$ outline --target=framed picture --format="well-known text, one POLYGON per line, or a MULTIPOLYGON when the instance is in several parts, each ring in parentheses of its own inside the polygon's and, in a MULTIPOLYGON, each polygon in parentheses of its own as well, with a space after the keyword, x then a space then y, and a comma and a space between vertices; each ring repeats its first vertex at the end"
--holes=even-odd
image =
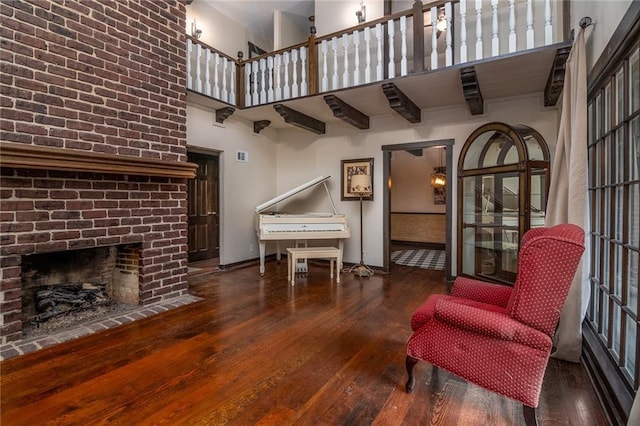
POLYGON ((343 160, 341 162, 341 201, 359 201, 361 196, 351 193, 350 190, 351 180, 352 176, 360 174, 371 175, 372 187, 371 195, 361 198, 364 200, 373 201, 373 158, 367 158, 363 159, 343 160))
POLYGON ((434 187, 434 205, 446 205, 446 187, 434 187))

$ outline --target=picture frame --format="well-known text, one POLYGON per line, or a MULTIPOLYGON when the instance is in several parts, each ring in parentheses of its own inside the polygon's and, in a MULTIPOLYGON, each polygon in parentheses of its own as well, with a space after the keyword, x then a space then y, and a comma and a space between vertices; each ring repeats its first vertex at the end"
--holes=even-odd
POLYGON ((351 177, 356 174, 365 174, 371 176, 372 184, 372 188, 371 195, 362 197, 362 201, 373 201, 373 180, 374 176, 373 174, 374 158, 365 158, 361 159, 357 159, 341 160, 341 201, 360 201, 360 196, 349 191, 351 182, 351 177))
POLYGON ((446 205, 446 187, 434 187, 434 205, 446 205))

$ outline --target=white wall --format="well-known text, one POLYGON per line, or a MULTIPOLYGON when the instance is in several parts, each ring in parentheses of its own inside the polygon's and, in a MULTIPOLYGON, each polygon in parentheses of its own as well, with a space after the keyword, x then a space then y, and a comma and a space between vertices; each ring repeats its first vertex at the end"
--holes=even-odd
POLYGON ((391 204, 391 212, 438 213, 446 213, 446 205, 434 205, 434 189, 430 186, 431 175, 436 167, 446 165, 446 156, 442 148, 423 149, 423 156, 416 156, 405 151, 396 151, 392 152, 390 171, 392 182, 392 188, 390 200, 391 204))
POLYGON ((265 129, 257 136, 253 133, 253 123, 230 116, 223 125, 215 124, 215 112, 192 104, 187 104, 187 141, 188 145, 220 151, 220 201, 221 205, 220 248, 220 264, 228 264, 258 257, 257 240, 254 223, 256 206, 277 195, 276 188, 276 175, 279 167, 276 146, 273 140, 275 132, 269 128, 265 129), (236 151, 244 151, 248 153, 249 162, 245 163, 236 161, 236 151))
POLYGON ((186 33, 191 35, 191 24, 195 18, 197 25, 202 31, 202 35, 199 40, 212 47, 228 55, 233 58, 237 58, 237 51, 243 51, 245 60, 248 57, 248 42, 250 41, 263 49, 270 50, 273 44, 273 40, 268 40, 260 39, 243 26, 212 7, 207 2, 195 1, 192 4, 186 7, 186 33))
MULTIPOLYGON (((343 1, 335 0, 315 0, 315 23, 318 37, 359 25, 355 13, 360 7, 360 0, 347 0, 343 1)), ((366 21, 371 21, 383 17, 383 0, 365 0, 366 12, 366 21)))
POLYGON ((609 0, 605 1, 587 0, 573 0, 570 2, 571 26, 577 32, 580 28, 578 24, 581 18, 587 16, 592 18, 594 25, 588 27, 585 33, 587 60, 587 67, 590 71, 594 64, 598 61, 611 37, 620 23, 622 18, 631 4, 633 0, 609 0))
MULTIPOLYGON (((525 124, 539 131, 554 151, 557 134, 558 118, 556 109, 544 109, 540 95, 517 99, 504 99, 485 102, 485 114, 473 117, 465 106, 423 111, 423 124, 412 125, 395 113, 371 118, 370 130, 360 131, 342 123, 328 124, 326 135, 318 136, 297 129, 280 131, 276 146, 278 159, 277 184, 279 192, 320 175, 332 175, 330 189, 338 211, 347 215, 351 230, 351 239, 345 243, 345 262, 358 262, 360 257, 359 203, 349 201, 340 201, 340 160, 374 157, 374 202, 365 202, 364 213, 364 229, 365 262, 371 266, 383 266, 383 254, 382 153, 381 146, 386 145, 454 138, 454 164, 457 164, 459 153, 467 137, 478 127, 492 121, 501 121, 513 124, 525 124)), ((315 199, 309 201, 309 211, 330 211, 322 201, 315 199)), ((457 181, 451 182, 453 194, 457 194, 457 181)), ((456 242, 456 232, 454 224, 452 241, 456 242)), ((456 211, 455 204, 452 213, 455 219, 456 211)))
MULTIPOLYGON (((290 15, 285 12, 279 11, 274 11, 274 37, 273 50, 277 50, 298 44, 307 41, 310 34, 309 30, 304 31, 299 27, 295 23, 291 18, 290 15)), ((311 26, 311 22, 309 22, 309 27, 311 26)))

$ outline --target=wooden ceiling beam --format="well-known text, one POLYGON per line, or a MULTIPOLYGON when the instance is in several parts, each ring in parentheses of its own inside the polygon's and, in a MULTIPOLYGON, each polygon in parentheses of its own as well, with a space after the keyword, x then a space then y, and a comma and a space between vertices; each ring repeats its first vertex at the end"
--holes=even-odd
POLYGON ((476 72, 475 67, 471 66, 472 67, 466 67, 461 69, 460 74, 463 93, 468 105, 470 111, 472 115, 483 114, 483 100, 476 72))
POLYGON ((564 84, 566 63, 571 49, 570 45, 566 47, 559 48, 556 53, 547 81, 544 92, 544 106, 548 107, 551 106, 555 106, 562 92, 564 84))
POLYGON ((283 118, 286 123, 291 124, 308 131, 318 134, 325 134, 326 128, 325 123, 312 117, 281 104, 276 104, 272 106, 283 118))
POLYGON ((370 121, 369 117, 360 111, 343 101, 335 95, 327 95, 323 98, 333 112, 334 116, 355 127, 362 130, 369 129, 370 125, 369 126, 370 121))
POLYGON ((420 108, 393 83, 386 83, 382 85, 382 89, 389 102, 390 107, 411 123, 421 123, 421 113, 420 108))

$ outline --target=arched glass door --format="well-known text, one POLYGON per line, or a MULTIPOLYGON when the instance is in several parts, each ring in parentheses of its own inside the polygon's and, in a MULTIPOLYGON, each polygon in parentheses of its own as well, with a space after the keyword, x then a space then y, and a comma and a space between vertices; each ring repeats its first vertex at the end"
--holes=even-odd
POLYGON ((513 284, 517 270, 517 255, 521 236, 530 228, 544 225, 549 179, 549 150, 542 136, 532 128, 521 125, 510 125, 494 122, 482 126, 472 133, 463 146, 458 166, 458 275, 471 276, 476 278, 513 284))

